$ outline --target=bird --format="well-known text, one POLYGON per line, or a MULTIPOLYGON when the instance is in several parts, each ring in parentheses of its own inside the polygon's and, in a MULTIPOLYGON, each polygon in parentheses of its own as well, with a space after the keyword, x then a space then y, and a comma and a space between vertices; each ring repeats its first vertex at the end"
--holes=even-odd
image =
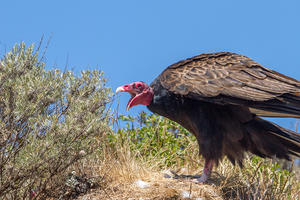
POLYGON ((135 105, 145 105, 152 112, 176 122, 193 134, 196 138, 199 148, 199 152, 205 160, 204 168, 200 177, 195 180, 198 184, 205 183, 210 178, 213 167, 218 165, 221 160, 226 156, 233 165, 237 164, 242 167, 246 153, 250 152, 263 158, 276 158, 290 160, 295 157, 300 157, 300 134, 282 127, 261 117, 283 117, 300 118, 300 81, 277 72, 261 65, 247 56, 229 52, 218 52, 214 53, 204 53, 178 62, 169 66, 149 85, 142 81, 135 82, 118 87, 115 93, 128 92, 131 96, 126 108, 128 110, 135 105))

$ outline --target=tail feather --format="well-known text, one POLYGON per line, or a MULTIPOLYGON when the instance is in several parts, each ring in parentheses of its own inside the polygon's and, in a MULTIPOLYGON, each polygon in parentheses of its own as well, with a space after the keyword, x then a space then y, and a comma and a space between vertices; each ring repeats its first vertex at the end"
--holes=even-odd
POLYGON ((262 157, 272 157, 283 158, 289 160, 291 159, 291 155, 298 157, 300 157, 300 134, 294 132, 290 130, 285 129, 273 123, 257 117, 249 122, 245 126, 250 138, 251 144, 248 145, 248 150, 253 153, 262 157))

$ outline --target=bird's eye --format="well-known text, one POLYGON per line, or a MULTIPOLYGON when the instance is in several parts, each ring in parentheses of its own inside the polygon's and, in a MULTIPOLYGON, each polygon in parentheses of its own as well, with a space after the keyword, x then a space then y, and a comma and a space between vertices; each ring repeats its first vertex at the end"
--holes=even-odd
POLYGON ((139 88, 143 85, 140 84, 138 84, 137 87, 139 88))

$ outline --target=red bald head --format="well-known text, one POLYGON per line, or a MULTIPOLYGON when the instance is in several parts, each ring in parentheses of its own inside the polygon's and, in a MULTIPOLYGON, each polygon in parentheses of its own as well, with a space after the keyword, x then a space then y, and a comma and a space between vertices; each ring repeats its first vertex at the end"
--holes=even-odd
POLYGON ((140 81, 138 82, 134 82, 130 84, 124 85, 117 88, 116 93, 121 92, 126 92, 130 93, 131 97, 127 105, 127 111, 133 106, 141 104, 142 105, 148 105, 151 103, 154 94, 152 88, 147 85, 146 83, 140 81))

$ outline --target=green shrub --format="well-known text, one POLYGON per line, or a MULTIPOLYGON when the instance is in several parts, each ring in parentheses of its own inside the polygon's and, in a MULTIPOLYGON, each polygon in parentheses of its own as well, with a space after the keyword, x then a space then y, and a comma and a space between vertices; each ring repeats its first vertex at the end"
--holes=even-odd
POLYGON ((44 63, 39 60, 37 51, 34 51, 33 46, 27 47, 22 43, 14 48, 1 59, 0 66, 0 162, 0 198, 15 199, 28 198, 32 195, 38 198, 49 196, 59 189, 63 183, 63 176, 68 168, 78 161, 98 148, 103 136, 109 129, 108 125, 109 112, 105 106, 110 102, 111 94, 110 89, 106 87, 102 72, 98 71, 83 71, 80 77, 75 76, 71 71, 63 72, 55 69, 47 72, 44 67, 44 63))
MULTIPOLYGON (((120 115, 119 119, 124 127, 117 130, 115 134, 110 135, 109 142, 118 149, 129 148, 133 152, 141 159, 152 161, 156 159, 159 163, 155 162, 161 167, 169 167, 175 164, 181 166, 184 162, 187 148, 190 143, 195 141, 195 137, 190 134, 186 129, 174 122, 165 118, 152 114, 149 115, 142 111, 137 118, 130 116, 120 115)), ((194 152, 198 152, 197 149, 193 149, 194 152)))

